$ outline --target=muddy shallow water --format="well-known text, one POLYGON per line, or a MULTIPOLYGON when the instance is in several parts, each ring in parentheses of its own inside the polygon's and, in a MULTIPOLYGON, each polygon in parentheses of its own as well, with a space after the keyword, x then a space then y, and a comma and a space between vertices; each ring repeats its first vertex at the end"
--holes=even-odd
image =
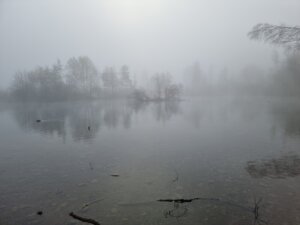
POLYGON ((245 224, 300 224, 300 102, 292 99, 251 98, 198 98, 178 102, 156 103, 139 103, 127 101, 113 101, 31 104, 0 104, 0 224, 10 225, 15 224, 61 224, 74 225, 83 223, 72 218, 68 215, 71 211, 83 217, 94 219, 104 225, 123 224, 245 224), (192 199, 200 198, 194 201, 181 203, 167 202, 158 202, 159 199, 192 199), (259 206, 259 210, 255 213, 255 206, 259 206), (38 215, 37 211, 42 211, 43 215, 38 215))

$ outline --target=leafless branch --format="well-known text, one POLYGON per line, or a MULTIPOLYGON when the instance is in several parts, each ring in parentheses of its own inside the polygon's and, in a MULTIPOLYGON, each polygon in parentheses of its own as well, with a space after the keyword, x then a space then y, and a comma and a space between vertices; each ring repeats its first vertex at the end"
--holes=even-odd
POLYGON ((252 29, 248 34, 248 38, 255 40, 262 40, 269 43, 283 46, 289 49, 300 50, 300 27, 296 26, 273 25, 272 24, 264 23, 260 23, 256 25, 252 28, 252 29))

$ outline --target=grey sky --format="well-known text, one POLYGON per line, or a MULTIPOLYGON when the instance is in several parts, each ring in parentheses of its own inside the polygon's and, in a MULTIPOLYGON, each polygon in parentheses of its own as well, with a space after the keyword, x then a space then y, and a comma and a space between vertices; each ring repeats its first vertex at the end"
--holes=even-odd
POLYGON ((107 65, 115 65, 128 64, 136 71, 169 71, 179 75, 185 66, 198 60, 205 71, 213 65, 219 68, 226 66, 232 71, 238 71, 243 65, 250 64, 267 65, 270 60, 271 47, 257 42, 250 41, 245 34, 258 22, 264 22, 295 25, 300 24, 300 0, 159 0, 17 0, 0 0, 0 68, 1 86, 5 86, 11 79, 14 73, 19 70, 29 69, 38 65, 50 64, 58 58, 65 62, 67 58, 73 56, 86 55, 90 57, 100 69, 107 65))

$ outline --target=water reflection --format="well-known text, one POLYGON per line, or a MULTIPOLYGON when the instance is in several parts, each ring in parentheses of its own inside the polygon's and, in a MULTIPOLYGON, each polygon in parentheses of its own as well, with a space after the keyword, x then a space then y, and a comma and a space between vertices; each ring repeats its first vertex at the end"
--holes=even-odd
POLYGON ((180 102, 151 103, 130 101, 117 101, 113 102, 93 102, 69 103, 65 104, 61 103, 51 104, 17 104, 12 107, 14 119, 21 128, 27 131, 32 131, 46 135, 57 135, 65 140, 68 131, 74 141, 86 141, 94 139, 101 128, 116 129, 122 128, 126 129, 130 129, 133 121, 132 117, 139 114, 147 114, 149 111, 152 112, 152 118, 159 122, 164 122, 169 121, 172 117, 180 112, 180 102), (37 122, 37 120, 41 120, 41 122, 37 122))
POLYGON ((224 124, 232 119, 250 122, 258 118, 262 118, 266 112, 267 117, 273 117, 273 132, 278 130, 283 132, 286 136, 293 137, 300 136, 300 106, 297 104, 287 104, 283 105, 277 104, 264 105, 265 108, 272 109, 264 111, 258 103, 250 101, 241 101, 233 100, 215 101, 207 100, 196 101, 192 103, 190 101, 180 102, 173 101, 152 103, 132 101, 115 101, 64 103, 42 104, 16 104, 12 107, 15 120, 21 128, 27 131, 33 131, 45 135, 58 136, 65 139, 67 135, 71 136, 73 140, 92 140, 102 128, 111 129, 130 129, 134 123, 140 122, 143 123, 150 113, 150 118, 156 122, 161 123, 167 122, 172 119, 175 115, 182 115, 193 127, 199 128, 203 122, 205 127, 208 124, 224 124), (132 119, 138 116, 143 117, 143 121, 132 119), (37 119, 42 119, 41 123, 36 122, 37 119), (90 125, 91 129, 87 129, 90 125))
POLYGON ((176 101, 169 101, 165 102, 161 102, 154 105, 154 110, 153 110, 155 117, 157 121, 165 122, 171 119, 172 117, 173 116, 180 113, 181 111, 179 105, 180 104, 176 101))
POLYGON ((0 166, 1 180, 0 191, 4 193, 1 198, 5 208, 28 205, 32 207, 27 209, 18 208, 12 213, 2 211, 2 217, 15 218, 20 219, 20 224, 25 224, 21 220, 31 220, 25 216, 35 211, 43 209, 52 220, 67 224, 70 219, 66 212, 98 199, 104 199, 101 203, 93 205, 85 216, 98 220, 106 224, 122 224, 122 218, 128 218, 127 223, 138 224, 149 219, 149 223, 158 224, 157 220, 162 219, 164 224, 174 224, 176 218, 182 223, 197 224, 249 224, 253 219, 253 195, 264 197, 264 201, 273 208, 261 211, 263 219, 275 218, 279 220, 271 224, 283 224, 286 218, 296 218, 294 224, 299 224, 298 214, 299 202, 295 197, 299 194, 300 155, 296 153, 300 143, 294 138, 285 138, 284 150, 295 153, 280 157, 278 152, 282 152, 282 134, 295 135, 300 124, 296 122, 292 130, 290 121, 297 121, 297 109, 293 104, 281 106, 274 110, 274 104, 256 100, 208 99, 197 99, 180 102, 152 103, 125 101, 78 102, 55 104, 10 105, 6 113, 1 113, 1 142, 3 146, 0 166), (192 198, 191 197, 212 198, 212 201, 195 202, 191 204, 173 205, 156 203, 142 206, 130 207, 120 206, 121 202, 129 203, 154 201, 160 198, 192 198), (284 180, 266 179, 257 182, 251 178, 275 178, 296 177, 284 180), (270 132, 273 125, 280 131, 273 137, 270 132), (250 214, 237 206, 252 207, 250 214), (66 140, 65 144, 52 137, 58 136, 66 140), (268 160, 248 161, 254 159, 263 159, 267 156, 274 159, 268 160), (77 143, 90 142, 94 144, 82 145, 77 143), (116 172, 120 177, 111 177, 116 172), (27 136, 28 130, 34 135, 27 136), (287 215, 281 219, 279 214, 287 215), (19 125, 24 131, 20 132, 19 125), (162 218, 164 214, 168 219, 162 218), (214 199, 219 198, 225 201, 214 199))
POLYGON ((284 155, 283 157, 268 160, 254 161, 250 161, 247 163, 246 170, 253 178, 261 178, 265 177, 274 178, 279 178, 294 177, 300 175, 300 159, 298 155, 284 155))
POLYGON ((276 122, 278 124, 283 128, 285 134, 288 136, 292 137, 296 136, 300 136, 300 108, 297 103, 296 105, 283 105, 274 107, 272 111, 276 122))
POLYGON ((99 131, 101 123, 100 119, 101 117, 102 109, 100 105, 96 104, 97 105, 91 104, 80 104, 73 110, 67 110, 68 114, 68 119, 70 130, 71 135, 74 140, 91 140, 95 138, 98 131, 99 131))
POLYGON ((39 133, 52 136, 55 135, 65 138, 66 136, 66 128, 65 123, 67 116, 67 112, 65 108, 58 104, 53 106, 48 105, 26 104, 17 104, 13 106, 13 114, 16 121, 21 128, 27 131, 35 131, 39 133), (42 123, 37 123, 36 120, 38 119, 42 120, 42 123))

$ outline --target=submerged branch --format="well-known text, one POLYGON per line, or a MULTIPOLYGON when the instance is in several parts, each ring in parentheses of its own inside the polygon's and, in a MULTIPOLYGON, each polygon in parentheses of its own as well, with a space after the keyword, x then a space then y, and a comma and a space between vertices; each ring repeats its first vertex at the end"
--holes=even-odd
POLYGON ((89 223, 95 225, 100 225, 100 223, 92 219, 81 217, 77 215, 72 212, 70 212, 69 215, 70 216, 73 218, 82 222, 89 223))
MULTIPOLYGON (((260 207, 259 204, 260 204, 262 200, 261 197, 257 202, 255 199, 254 206, 255 207, 248 207, 229 201, 225 201, 218 198, 208 198, 196 197, 198 198, 184 199, 160 199, 156 201, 161 202, 172 202, 177 205, 177 204, 190 203, 194 201, 207 201, 218 202, 216 203, 227 205, 241 209, 253 214, 254 216, 254 224, 261 224, 259 223, 267 224, 267 221, 263 221, 265 220, 261 219, 261 216, 259 212, 260 207)), ((173 210, 166 211, 168 216, 172 216, 173 210)), ((187 209, 186 209, 183 214, 184 215, 187 213, 187 209)))
POLYGON ((83 205, 81 209, 83 209, 91 205, 99 202, 105 199, 97 199, 99 200, 95 200, 91 202, 89 202, 83 205))
POLYGON ((229 201, 222 200, 218 198, 210 198, 196 197, 198 198, 184 199, 160 199, 156 201, 161 202, 168 202, 181 203, 179 204, 186 203, 190 203, 194 201, 205 201, 216 202, 220 204, 223 204, 228 205, 242 209, 246 211, 251 212, 253 211, 251 207, 246 207, 233 202, 229 201))

